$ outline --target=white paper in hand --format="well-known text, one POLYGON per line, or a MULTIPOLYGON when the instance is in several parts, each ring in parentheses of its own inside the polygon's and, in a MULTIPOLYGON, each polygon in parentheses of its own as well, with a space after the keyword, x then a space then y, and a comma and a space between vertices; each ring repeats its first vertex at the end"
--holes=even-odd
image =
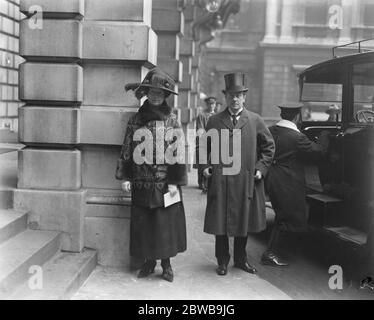
POLYGON ((171 196, 170 192, 164 194, 164 206, 165 208, 171 205, 181 201, 180 194, 179 190, 177 190, 177 193, 173 196, 171 196))

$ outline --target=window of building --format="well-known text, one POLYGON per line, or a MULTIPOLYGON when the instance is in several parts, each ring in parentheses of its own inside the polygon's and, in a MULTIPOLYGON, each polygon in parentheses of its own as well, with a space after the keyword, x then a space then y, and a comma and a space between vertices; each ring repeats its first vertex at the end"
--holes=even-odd
POLYGON ((305 4, 305 24, 310 25, 326 25, 327 23, 328 9, 328 1, 326 0, 315 0, 311 1, 306 1, 305 4))
POLYGON ((367 1, 363 6, 363 24, 366 26, 374 26, 374 5, 373 1, 367 1))

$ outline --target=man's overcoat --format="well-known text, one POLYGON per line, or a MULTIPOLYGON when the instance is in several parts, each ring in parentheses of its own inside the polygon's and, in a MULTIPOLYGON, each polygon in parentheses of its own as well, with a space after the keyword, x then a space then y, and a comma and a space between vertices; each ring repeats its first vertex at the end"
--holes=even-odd
POLYGON ((206 130, 209 137, 209 129, 216 129, 218 134, 218 141, 212 138, 206 149, 202 147, 202 152, 207 152, 210 159, 206 167, 212 165, 212 176, 209 181, 204 229, 206 233, 218 235, 239 236, 243 237, 252 232, 260 232, 266 228, 264 180, 254 181, 255 170, 260 170, 262 175, 266 175, 268 168, 271 164, 274 153, 274 141, 269 131, 261 117, 254 113, 244 109, 236 126, 233 125, 228 109, 219 113, 210 117, 206 130), (240 159, 240 165, 239 172, 233 175, 223 175, 223 168, 232 166, 224 163, 221 155, 229 150, 231 156, 233 151, 233 129, 237 129, 241 139, 239 150, 234 151, 236 159, 240 159), (213 152, 219 150, 220 158, 219 163, 214 163, 213 152), (229 140, 225 141, 225 133, 229 132, 229 140))

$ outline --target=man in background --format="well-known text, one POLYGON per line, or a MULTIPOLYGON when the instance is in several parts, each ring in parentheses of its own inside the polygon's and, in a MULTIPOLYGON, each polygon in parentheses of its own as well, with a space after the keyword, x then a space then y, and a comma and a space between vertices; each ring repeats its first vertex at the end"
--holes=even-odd
POLYGON ((200 189, 205 193, 207 192, 207 178, 204 177, 203 172, 203 167, 199 163, 199 138, 205 130, 207 124, 209 119, 212 115, 216 113, 216 97, 210 96, 204 100, 206 107, 204 111, 197 116, 196 123, 196 129, 197 133, 196 144, 196 164, 195 166, 198 170, 198 184, 200 189))

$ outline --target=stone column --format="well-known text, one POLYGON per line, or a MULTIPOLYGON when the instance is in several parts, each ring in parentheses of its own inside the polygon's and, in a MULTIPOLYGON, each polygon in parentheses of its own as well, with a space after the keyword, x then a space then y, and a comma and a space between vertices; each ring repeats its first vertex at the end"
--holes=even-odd
POLYGON ((201 60, 200 54, 196 54, 192 59, 192 66, 191 64, 192 69, 192 73, 194 81, 193 88, 191 92, 191 97, 193 109, 193 119, 195 119, 197 115, 197 111, 200 88, 200 82, 199 71, 201 60))
MULTIPOLYGON (((357 27, 361 25, 361 1, 353 1, 352 5, 352 9, 351 13, 352 15, 351 17, 352 21, 352 27, 357 27)), ((359 40, 363 39, 363 33, 361 29, 358 29, 356 33, 354 41, 355 40, 359 40)))
POLYGON ((276 42, 278 37, 277 36, 277 25, 278 5, 278 0, 267 0, 266 19, 266 33, 264 38, 264 42, 276 42))
MULTIPOLYGON (((342 14, 343 24, 342 28, 340 32, 339 41, 341 43, 348 43, 352 41, 351 38, 351 30, 353 18, 352 15, 353 11, 353 5, 352 1, 353 0, 342 0, 342 6, 343 12, 342 14)), ((354 2, 359 2, 357 1, 353 1, 354 2)))
MULTIPOLYGON (((184 33, 184 16, 177 1, 173 0, 153 0, 152 19, 152 26, 158 37, 158 65, 161 69, 169 74, 176 82, 176 91, 178 91, 178 83, 182 82, 183 78, 183 65, 180 59, 180 40, 184 33)), ((176 108, 178 107, 178 96, 172 94, 168 99, 168 103, 172 106, 176 108)))
POLYGON ((288 43, 293 42, 292 29, 292 22, 294 21, 293 16, 293 12, 294 0, 283 0, 282 4, 281 23, 281 30, 280 41, 288 43))
POLYGON ((31 5, 39 5, 43 10, 43 29, 30 29, 27 19, 21 22, 20 39, 20 54, 27 60, 20 68, 20 99, 28 104, 20 110, 20 139, 27 147, 19 152, 19 175, 18 188, 15 193, 15 207, 25 207, 31 211, 29 220, 34 228, 61 231, 63 237, 62 250, 79 252, 85 246, 99 250, 99 264, 115 266, 129 265, 128 251, 130 214, 129 207, 131 202, 129 195, 123 196, 120 184, 114 177, 116 166, 128 118, 140 104, 132 92, 125 93, 124 85, 129 82, 140 82, 148 70, 157 63, 157 37, 151 28, 152 0, 125 1, 119 0, 79 0, 61 1, 39 0, 21 0, 21 10, 26 13, 31 5))
MULTIPOLYGON (((192 68, 192 60, 196 53, 196 44, 192 37, 192 26, 193 20, 196 18, 198 7, 190 2, 185 5, 184 11, 185 21, 185 34, 181 41, 180 54, 180 58, 183 64, 183 79, 179 86, 179 106, 181 110, 181 119, 182 127, 187 135, 187 129, 194 129, 195 124, 193 123, 194 112, 197 103, 195 91, 195 80, 192 68)), ((191 164, 193 158, 194 146, 190 145, 190 141, 186 141, 186 155, 188 156, 189 162, 191 164)), ((192 165, 189 165, 188 168, 190 170, 192 165)))

